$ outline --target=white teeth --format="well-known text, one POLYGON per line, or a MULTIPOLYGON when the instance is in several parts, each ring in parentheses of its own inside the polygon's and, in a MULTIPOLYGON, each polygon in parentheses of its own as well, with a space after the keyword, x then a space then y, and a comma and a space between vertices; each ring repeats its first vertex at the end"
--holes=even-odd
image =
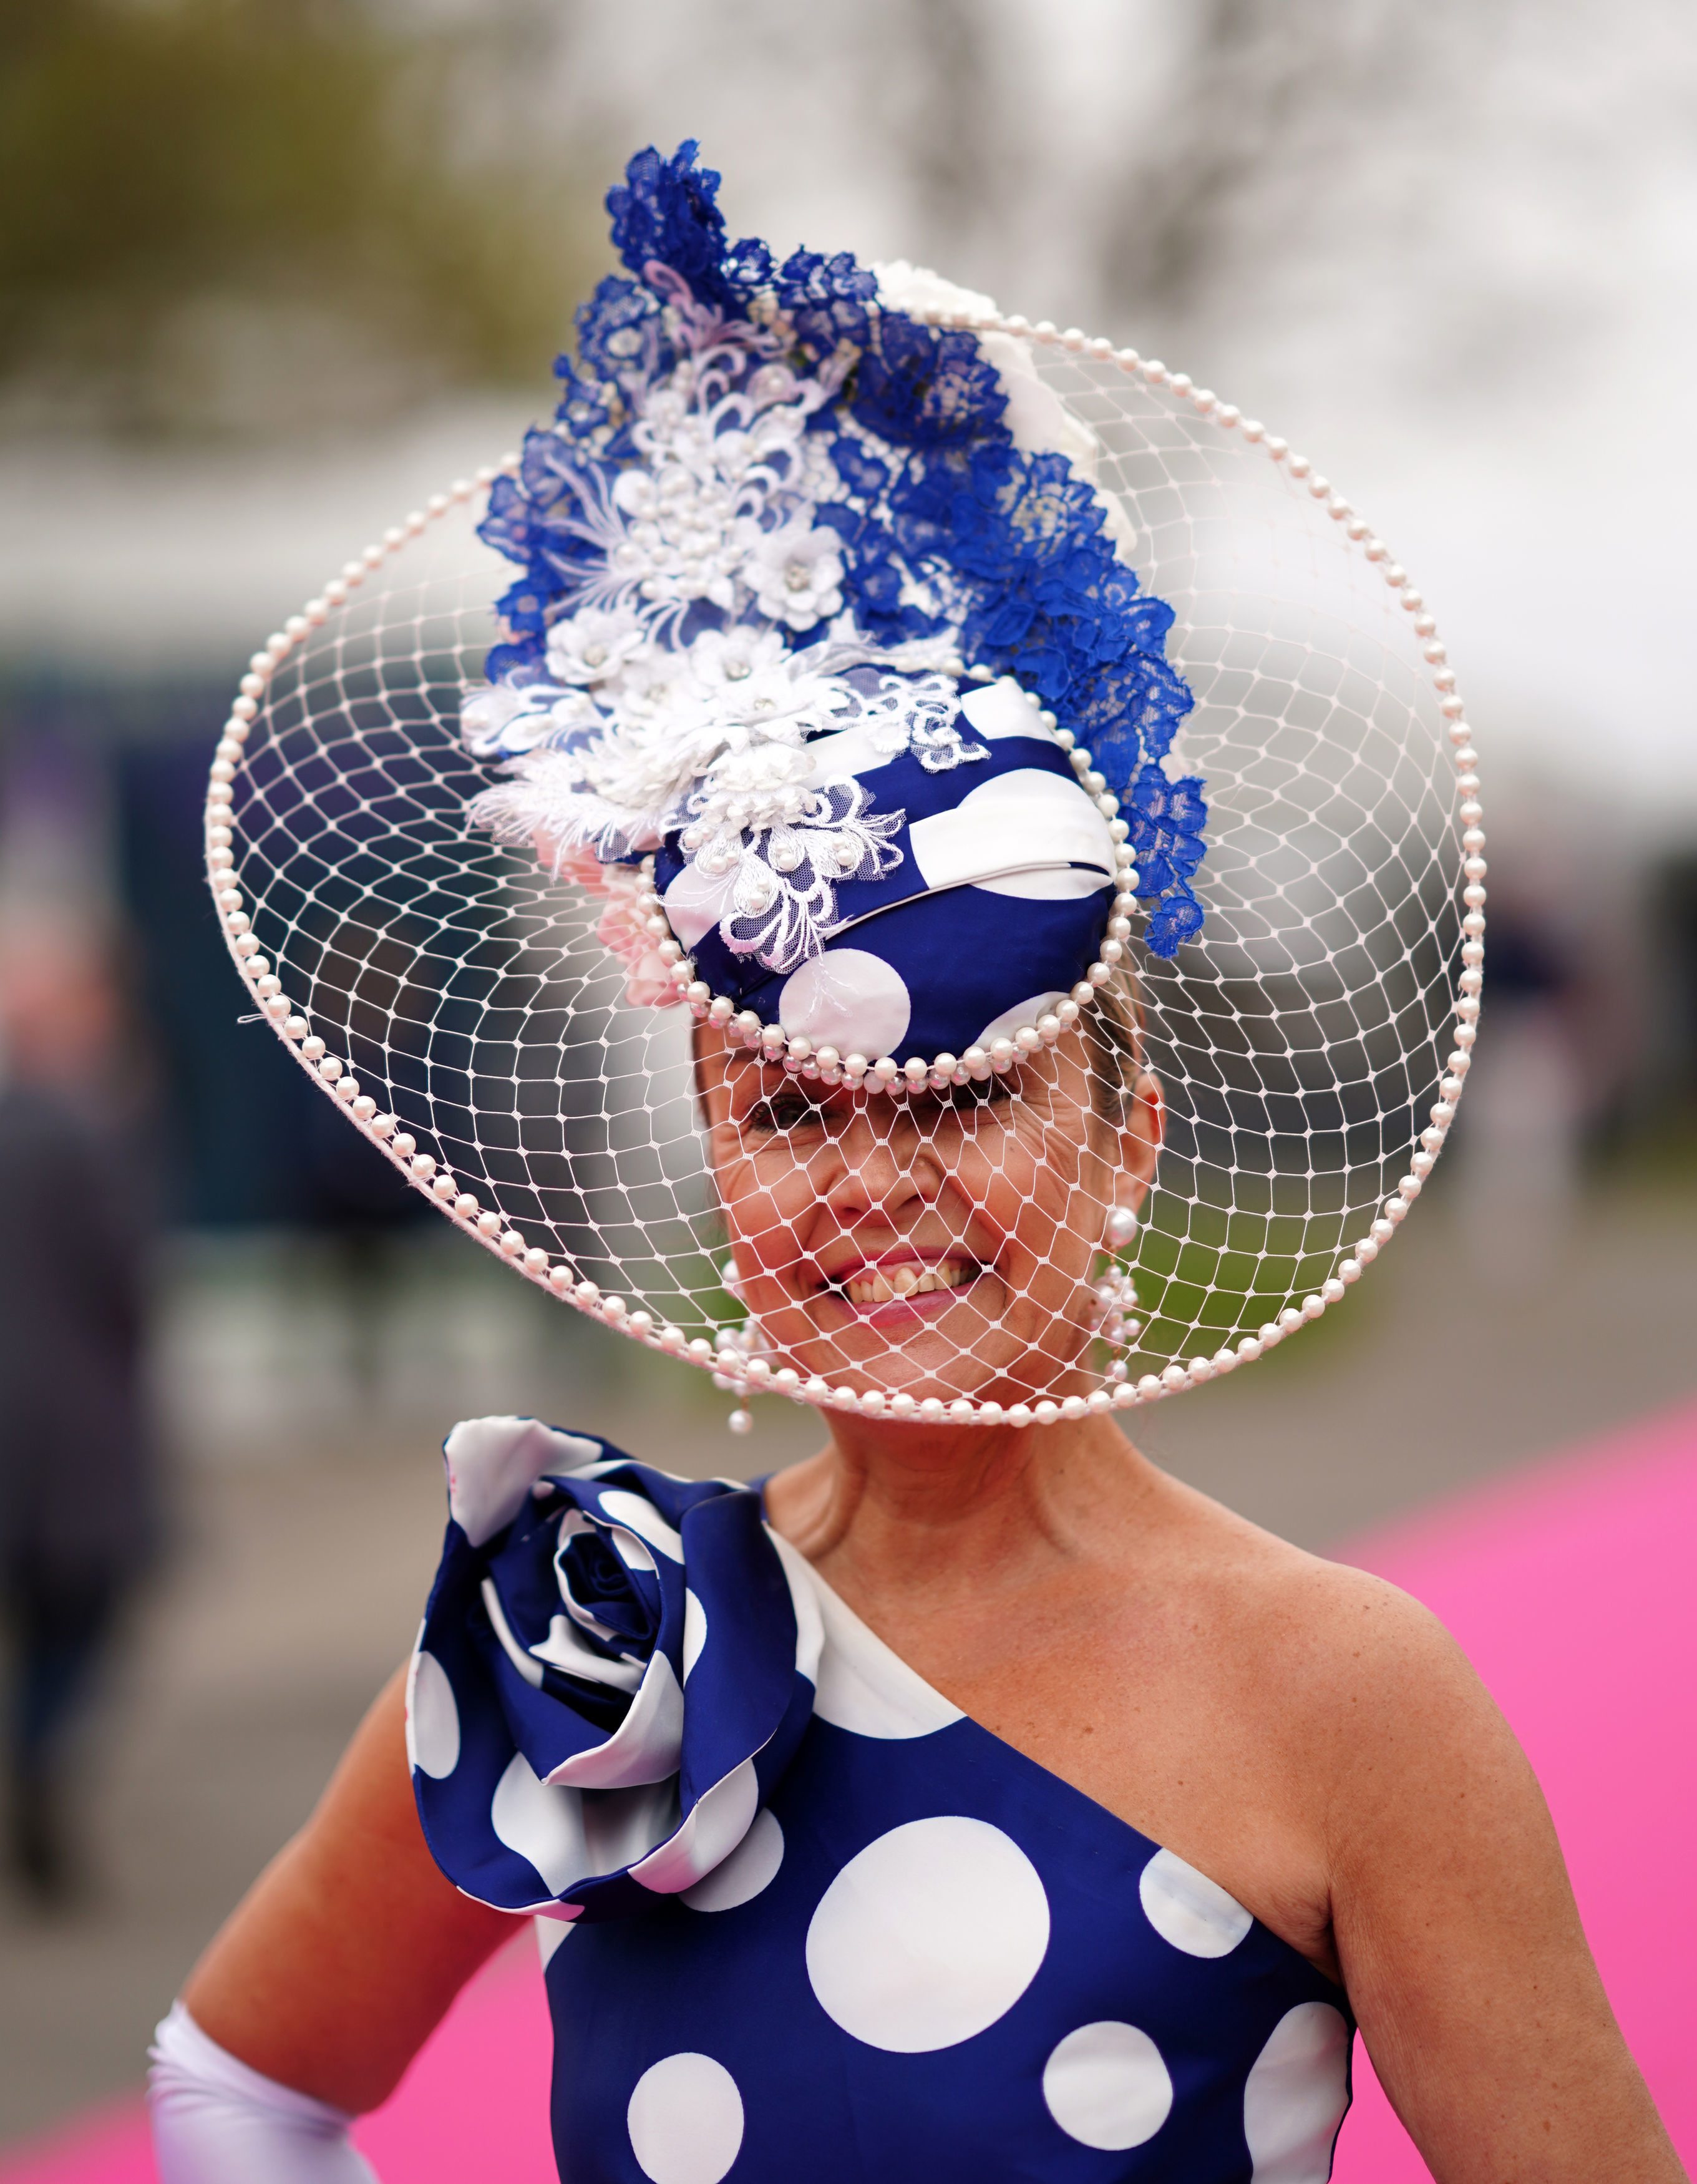
POLYGON ((848 1282, 847 1292, 849 1301, 855 1304, 878 1304, 956 1287, 965 1277, 965 1270, 957 1263, 946 1261, 922 1269, 909 1264, 894 1267, 887 1275, 882 1270, 848 1282))

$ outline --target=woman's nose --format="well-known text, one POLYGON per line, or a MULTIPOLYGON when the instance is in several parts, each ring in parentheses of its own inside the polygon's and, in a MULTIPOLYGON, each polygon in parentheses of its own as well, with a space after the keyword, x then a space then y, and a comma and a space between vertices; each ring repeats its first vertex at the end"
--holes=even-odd
POLYGON ((839 1170, 824 1195, 826 1204, 841 1217, 876 1211, 891 1218, 913 1197, 928 1204, 936 1199, 943 1177, 931 1145, 903 1112, 880 1117, 876 1128, 868 1110, 860 1109, 834 1142, 839 1170))

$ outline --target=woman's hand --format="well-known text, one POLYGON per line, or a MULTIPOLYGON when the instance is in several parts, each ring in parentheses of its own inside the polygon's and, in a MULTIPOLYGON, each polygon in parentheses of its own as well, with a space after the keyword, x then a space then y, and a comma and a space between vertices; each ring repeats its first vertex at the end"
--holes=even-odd
POLYGON ((349 2112, 366 2111, 384 2101, 466 1981, 515 1931, 515 1919, 461 1896, 435 1866, 420 1827, 405 1750, 404 1669, 394 1675, 368 1713, 307 1826, 278 1855, 223 1928, 191 1976, 181 1997, 203 2032, 264 2076, 349 2112))

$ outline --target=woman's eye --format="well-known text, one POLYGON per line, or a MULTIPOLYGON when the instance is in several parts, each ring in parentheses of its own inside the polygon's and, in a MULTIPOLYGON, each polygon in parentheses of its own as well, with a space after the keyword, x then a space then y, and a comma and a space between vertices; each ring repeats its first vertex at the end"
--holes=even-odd
POLYGON ((747 1128, 764 1134, 786 1134, 817 1123, 821 1113, 816 1105, 798 1091, 784 1091, 758 1103, 748 1117, 747 1128))

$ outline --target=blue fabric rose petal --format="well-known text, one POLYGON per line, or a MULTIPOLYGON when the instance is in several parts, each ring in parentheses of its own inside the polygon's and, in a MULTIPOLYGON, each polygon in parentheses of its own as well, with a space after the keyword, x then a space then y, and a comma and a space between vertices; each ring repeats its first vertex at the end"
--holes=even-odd
POLYGON ((698 1882, 737 1847, 793 1754, 810 1716, 821 1635, 815 1596, 764 1524, 758 1492, 721 1481, 685 1482, 626 1459, 618 1451, 527 1418, 497 1418, 461 1423, 446 1441, 450 1514, 442 1559, 415 1652, 408 1692, 409 1752, 423 1830, 436 1861, 464 1892, 504 1910, 600 1919, 626 1915, 698 1882))

